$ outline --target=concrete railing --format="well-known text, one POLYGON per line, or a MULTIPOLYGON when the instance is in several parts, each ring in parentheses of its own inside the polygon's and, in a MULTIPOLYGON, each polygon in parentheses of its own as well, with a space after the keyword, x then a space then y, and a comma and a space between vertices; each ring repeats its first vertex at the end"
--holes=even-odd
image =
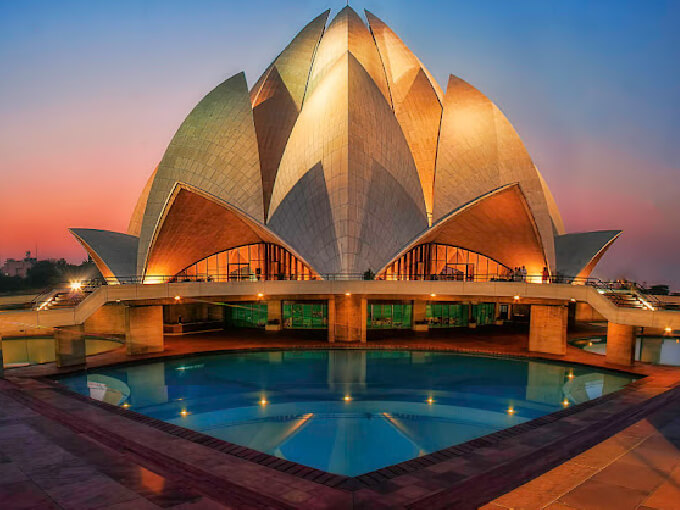
POLYGON ((586 285, 556 284, 542 284, 519 282, 476 282, 428 280, 407 281, 371 280, 349 280, 345 281, 323 280, 308 281, 282 280, 217 283, 211 282, 111 285, 102 286, 89 295, 76 308, 41 311, 0 312, 0 332, 10 324, 24 324, 28 327, 49 328, 82 323, 106 303, 118 302, 132 304, 143 304, 160 300, 165 303, 174 302, 175 295, 185 299, 214 299, 245 298, 254 300, 281 297, 322 299, 326 296, 344 294, 366 295, 370 298, 425 299, 450 299, 509 300, 522 304, 546 304, 573 300, 587 303, 610 322, 643 327, 680 329, 680 312, 676 311, 633 309, 618 307, 593 287, 586 285))

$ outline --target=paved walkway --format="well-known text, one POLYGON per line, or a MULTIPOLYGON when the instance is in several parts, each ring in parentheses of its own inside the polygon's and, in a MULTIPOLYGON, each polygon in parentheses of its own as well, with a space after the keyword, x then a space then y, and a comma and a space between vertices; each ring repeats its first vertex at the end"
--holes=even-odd
MULTIPOLYGON (((143 467, 120 451, 113 450, 52 420, 37 413, 6 395, 0 394, 0 507, 6 510, 25 509, 67 509, 80 510, 90 508, 106 510, 171 508, 175 510, 206 510, 226 508, 185 485, 179 480, 172 480, 143 467)), ((0 379, 0 389, 10 386, 0 379)))
MULTIPOLYGON (((573 447, 569 440, 558 442, 571 429, 595 432, 599 436, 590 445, 608 436, 587 423, 589 416, 606 425, 618 411, 676 384, 679 370, 636 364, 635 371, 651 374, 655 383, 639 386, 635 391, 541 426, 541 430, 529 430, 512 438, 497 438, 469 454, 433 464, 419 471, 386 479, 353 493, 341 491, 222 453, 215 448, 175 436, 60 393, 32 377, 56 372, 54 364, 6 371, 9 381, 0 380, 0 508, 131 509, 173 508, 180 509, 258 508, 473 508, 463 502, 467 494, 482 490, 478 498, 492 487, 493 497, 517 483, 511 473, 535 469, 518 464, 504 475, 474 474, 474 468, 495 469, 517 452, 544 452, 530 457, 530 462, 557 464, 540 455, 568 458, 573 447), (236 483, 247 491, 242 494, 259 504, 240 504, 223 484, 236 483), (440 488, 440 483, 462 483, 456 504, 440 488), (20 395, 30 396, 34 404, 25 404, 20 395)), ((680 509, 680 396, 645 417, 618 433, 579 455, 482 507, 487 510, 548 508, 557 509, 680 509)), ((376 346, 467 350, 526 355, 526 337, 523 333, 496 335, 480 331, 453 338, 428 335, 415 338, 392 337, 370 343, 376 346)), ((270 336, 227 338, 223 335, 196 335, 166 338, 166 355, 180 355, 197 351, 270 347, 323 347, 323 342, 270 336)), ((564 360, 608 367, 603 358, 571 347, 564 360)), ((121 350, 87 359, 90 367, 129 360, 121 350)))
POLYGON ((680 402, 676 401, 552 470, 500 497, 482 508, 486 510, 531 510, 536 509, 567 510, 572 509, 595 510, 680 510, 680 402))

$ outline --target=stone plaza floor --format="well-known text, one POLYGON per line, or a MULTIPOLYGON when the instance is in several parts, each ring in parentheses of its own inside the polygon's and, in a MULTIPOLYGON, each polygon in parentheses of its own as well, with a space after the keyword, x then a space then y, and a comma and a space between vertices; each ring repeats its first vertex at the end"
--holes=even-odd
MULTIPOLYGON (((126 411, 73 396, 39 377, 57 372, 53 364, 5 371, 6 380, 0 379, 0 508, 128 509, 307 508, 375 508, 594 509, 680 509, 680 390, 680 370, 635 363, 634 371, 649 375, 639 384, 574 412, 559 413, 471 442, 373 473, 348 480, 299 466, 289 467, 258 454, 126 411)), ((528 356, 525 334, 521 331, 501 334, 470 330, 456 336, 392 337, 369 341, 368 348, 402 347, 484 352, 528 356)), ((247 337, 222 334, 200 334, 166 338, 165 356, 204 351, 262 348, 321 348, 329 345, 319 340, 266 335, 247 337)), ((609 367, 600 356, 569 348, 565 361, 609 367)), ((88 366, 99 366, 129 360, 120 350, 88 358, 88 366)))

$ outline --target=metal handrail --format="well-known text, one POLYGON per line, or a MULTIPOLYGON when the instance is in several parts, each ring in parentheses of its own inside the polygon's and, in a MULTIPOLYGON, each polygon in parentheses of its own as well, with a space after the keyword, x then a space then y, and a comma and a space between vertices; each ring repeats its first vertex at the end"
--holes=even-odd
POLYGON ((113 277, 101 277, 81 281, 81 294, 87 294, 104 285, 115 285, 166 283, 239 283, 277 280, 288 281, 320 281, 324 280, 339 281, 362 280, 397 281, 457 281, 471 283, 501 283, 505 282, 518 283, 563 284, 585 285, 592 286, 602 294, 612 296, 618 293, 628 293, 642 297, 641 301, 652 304, 647 308, 664 309, 664 303, 642 292, 642 287, 634 282, 622 281, 604 281, 598 278, 557 275, 545 277, 541 274, 497 273, 480 273, 472 275, 458 274, 427 274, 397 273, 376 275, 368 271, 364 273, 329 273, 317 275, 291 273, 274 275, 250 274, 245 275, 237 274, 183 275, 156 275, 149 277, 142 275, 132 275, 113 277))

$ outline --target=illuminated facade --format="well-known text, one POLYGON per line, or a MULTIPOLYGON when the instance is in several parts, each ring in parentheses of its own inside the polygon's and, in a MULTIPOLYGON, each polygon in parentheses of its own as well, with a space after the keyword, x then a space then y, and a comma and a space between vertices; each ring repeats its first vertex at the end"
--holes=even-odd
POLYGON ((329 24, 327 10, 303 28, 249 89, 243 72, 218 85, 204 97, 181 124, 141 194, 125 234, 82 228, 71 230, 111 283, 124 283, 140 276, 147 282, 283 279, 305 280, 370 274, 382 279, 452 279, 483 282, 509 278, 513 268, 524 267, 529 275, 542 275, 545 267, 553 275, 586 277, 621 231, 567 234, 554 199, 513 126, 494 103, 473 86, 452 74, 444 91, 420 61, 385 23, 366 11, 366 24, 352 8, 344 7, 329 24))

